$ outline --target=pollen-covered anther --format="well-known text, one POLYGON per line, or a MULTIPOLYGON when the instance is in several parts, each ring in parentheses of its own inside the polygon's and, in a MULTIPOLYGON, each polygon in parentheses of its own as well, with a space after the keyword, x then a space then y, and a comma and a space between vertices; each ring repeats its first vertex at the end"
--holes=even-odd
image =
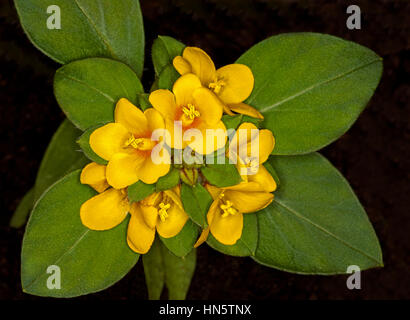
POLYGON ((234 215, 238 213, 238 210, 233 207, 233 203, 231 201, 227 200, 226 202, 220 205, 221 210, 222 208, 223 214, 222 212, 222 217, 226 217, 230 215, 234 215))
POLYGON ((169 209, 171 205, 169 203, 165 204, 166 203, 162 202, 159 204, 159 208, 158 213, 161 220, 163 223, 168 218, 168 214, 167 210, 169 209))
POLYGON ((218 81, 212 82, 208 85, 209 89, 211 89, 215 94, 219 94, 219 93, 224 86, 226 85, 225 81, 221 80, 216 80, 218 81))
POLYGON ((130 146, 136 149, 141 150, 150 150, 155 146, 155 142, 148 138, 135 138, 134 136, 130 136, 125 143, 125 147, 129 147, 130 146))

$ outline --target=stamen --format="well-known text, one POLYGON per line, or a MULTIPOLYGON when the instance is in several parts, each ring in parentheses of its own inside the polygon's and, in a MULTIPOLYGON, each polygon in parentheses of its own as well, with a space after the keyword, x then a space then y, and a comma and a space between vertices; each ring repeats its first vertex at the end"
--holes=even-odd
POLYGON ((230 215, 234 215, 238 213, 238 210, 233 207, 233 203, 231 201, 227 200, 226 202, 220 205, 220 207, 223 211, 222 216, 223 218, 228 216, 230 215))
POLYGON ((162 222, 166 222, 165 221, 168 217, 168 213, 167 211, 170 207, 171 205, 169 203, 165 204, 166 203, 162 202, 159 205, 159 211, 158 209, 159 216, 162 222))
POLYGON ((150 150, 154 147, 155 143, 155 142, 150 139, 146 138, 135 138, 133 135, 129 138, 128 138, 124 145, 127 147, 131 146, 132 147, 139 150, 150 150))
POLYGON ((185 116, 191 120, 193 120, 197 117, 200 117, 200 112, 197 110, 196 110, 194 105, 190 104, 187 104, 189 105, 183 107, 182 110, 185 116))
POLYGON ((219 94, 220 90, 221 92, 222 87, 226 85, 226 83, 222 80, 217 80, 217 81, 210 83, 208 87, 216 94, 219 94))

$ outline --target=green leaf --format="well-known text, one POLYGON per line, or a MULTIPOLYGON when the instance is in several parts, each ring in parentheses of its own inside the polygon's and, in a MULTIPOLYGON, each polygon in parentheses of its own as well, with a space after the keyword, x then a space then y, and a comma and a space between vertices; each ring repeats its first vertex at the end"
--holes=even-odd
POLYGON ((248 256, 255 255, 257 247, 258 239, 258 227, 257 218, 255 214, 243 214, 244 222, 242 234, 240 239, 233 245, 225 245, 216 240, 210 232, 206 243, 214 249, 227 255, 243 257, 248 256))
POLYGON ((82 167, 89 162, 75 142, 82 132, 76 128, 66 119, 62 123, 53 136, 48 146, 40 165, 35 182, 34 201, 36 201, 43 193, 46 189, 66 174, 82 167))
POLYGON ((139 93, 138 96, 138 106, 144 111, 152 106, 149 101, 149 94, 143 93, 139 93))
POLYGON ((150 300, 158 300, 160 297, 165 283, 168 290, 168 298, 172 300, 184 300, 188 291, 195 268, 196 264, 196 250, 192 250, 186 257, 182 258, 178 257, 173 254, 156 238, 149 252, 143 256, 144 270, 150 300))
POLYGON ((268 171, 273 178, 276 183, 277 187, 281 186, 280 185, 280 181, 279 177, 276 172, 272 165, 271 166, 270 162, 265 162, 263 165, 268 171))
POLYGON ((140 180, 132 185, 131 185, 127 188, 128 196, 129 200, 133 202, 137 202, 144 199, 150 195, 155 192, 155 184, 145 184, 140 180))
POLYGON ((225 125, 226 129, 237 129, 241 122, 243 117, 243 115, 237 115, 233 116, 227 115, 223 115, 222 118, 222 120, 225 125))
POLYGON ((270 161, 281 178, 281 186, 275 193, 274 201, 269 207, 257 213, 259 229, 259 239, 258 246, 255 256, 256 261, 265 265, 291 272, 309 274, 344 274, 349 265, 358 265, 362 270, 383 265, 381 251, 377 237, 360 203, 348 183, 338 171, 323 157, 315 152, 304 156, 273 157, 270 161))
POLYGON ((181 200, 183 204, 185 211, 194 222, 203 228, 205 228, 208 226, 207 219, 207 213, 211 204, 213 200, 211 196, 207 190, 199 183, 192 187, 184 183, 181 186, 181 200))
POLYGON ((81 148, 88 159, 102 165, 107 165, 108 161, 102 158, 95 153, 92 149, 89 143, 90 135, 98 128, 102 126, 101 124, 96 126, 95 126, 88 129, 83 133, 77 141, 77 142, 81 148))
POLYGON ((98 56, 110 58, 124 62, 136 72, 140 78, 142 74, 144 59, 144 33, 142 16, 138 0, 123 0, 119 1, 105 0, 75 0, 71 1, 61 0, 14 0, 23 28, 32 43, 41 51, 52 59, 62 64, 85 58, 98 56), (54 11, 47 14, 47 8, 52 5, 56 5, 60 8, 61 18, 61 29, 48 29, 47 24, 48 18, 53 19, 52 15, 54 11))
POLYGON ((115 105, 120 98, 126 98, 136 105, 138 101, 137 97, 138 93, 143 93, 143 88, 136 74, 128 67, 124 64, 120 62, 104 58, 91 58, 73 62, 64 66, 57 70, 54 80, 54 92, 57 100, 60 106, 70 120, 79 128, 84 130, 102 123, 113 122, 115 105))
POLYGON ((23 240, 21 274, 23 291, 34 295, 58 297, 72 297, 87 294, 105 289, 121 279, 137 262, 139 255, 135 254, 127 245, 126 238, 128 219, 115 228, 105 231, 93 231, 83 226, 80 217, 80 208, 83 203, 97 193, 92 188, 79 182, 80 176, 80 169, 64 177, 52 186, 37 202, 30 217, 23 240), (57 265, 61 271, 61 289, 48 289, 47 280, 51 275, 47 273, 48 266, 57 265))
POLYGON ((181 231, 175 236, 171 238, 166 238, 160 237, 164 245, 174 254, 179 257, 184 257, 192 251, 193 247, 197 240, 199 235, 199 227, 190 220, 188 219, 181 231))
POLYGON ((11 218, 9 225, 14 228, 19 228, 23 226, 26 222, 28 218, 30 212, 33 206, 34 202, 34 188, 31 188, 24 196, 17 207, 11 218))
POLYGON ((150 300, 159 300, 164 287, 165 281, 165 272, 166 272, 163 259, 162 244, 160 240, 156 238, 153 243, 150 249, 146 254, 142 255, 142 259, 144 268, 145 279, 148 291, 148 295, 150 300))
POLYGON ((172 65, 167 65, 163 70, 159 76, 158 81, 158 89, 165 89, 172 90, 174 82, 181 76, 179 74, 172 65))
POLYGON ((185 47, 185 45, 177 40, 171 37, 167 36, 159 36, 154 41, 152 48, 152 59, 156 75, 158 78, 164 69, 164 68, 172 64, 174 57, 181 55, 185 47))
POLYGON ((345 133, 355 121, 371 97, 380 80, 382 69, 382 59, 372 51, 360 45, 328 35, 312 33, 290 33, 271 37, 255 45, 239 58, 237 62, 248 65, 251 69, 255 78, 255 84, 252 94, 245 102, 259 110, 265 116, 264 127, 273 131, 276 139, 276 145, 273 154, 281 155, 302 154, 317 150, 329 144, 345 133))
POLYGON ((230 186, 235 185, 241 182, 242 180, 235 165, 229 163, 229 159, 225 158, 225 164, 218 164, 215 159, 214 164, 208 164, 204 167, 200 168, 202 173, 209 183, 218 187, 226 187, 230 186))
POLYGON ((156 184, 156 190, 157 192, 171 189, 177 185, 179 185, 178 184, 180 180, 179 174, 179 170, 173 167, 172 167, 170 171, 164 176, 159 178, 156 184))

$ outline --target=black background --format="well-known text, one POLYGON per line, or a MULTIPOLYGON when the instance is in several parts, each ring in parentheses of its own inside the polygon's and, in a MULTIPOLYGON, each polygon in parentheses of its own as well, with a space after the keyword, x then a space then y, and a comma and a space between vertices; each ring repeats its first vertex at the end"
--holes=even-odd
MULTIPOLYGON (((346 276, 306 276, 290 274, 261 266, 249 258, 236 258, 223 255, 204 245, 198 250, 197 267, 187 299, 389 299, 410 298, 409 254, 410 250, 409 232, 410 162, 409 151, 410 133, 409 86, 410 10, 409 1, 377 0, 362 1, 230 0, 141 0, 146 33, 146 67, 143 80, 146 89, 151 84, 153 72, 150 57, 150 48, 156 35, 170 35, 189 45, 201 47, 211 55, 217 66, 231 63, 252 45, 272 35, 287 32, 310 31, 332 34, 367 46, 384 58, 384 70, 382 80, 368 106, 350 130, 336 142, 321 151, 343 174, 351 184, 365 208, 380 240, 383 252, 385 267, 362 272, 362 289, 351 291, 346 288, 346 276), (362 12, 362 30, 348 30, 346 26, 346 7, 351 4, 358 4, 362 12)), ((52 135, 64 117, 53 96, 52 77, 58 66, 32 46, 22 30, 11 0, 1 0, 0 5, 0 173, 1 180, 0 199, 0 299, 42 299, 22 293, 20 282, 20 249, 24 228, 17 230, 8 227, 11 215, 24 194, 33 184, 43 154, 52 135)), ((147 298, 142 265, 141 261, 125 278, 107 290, 77 299, 143 299, 147 298)))

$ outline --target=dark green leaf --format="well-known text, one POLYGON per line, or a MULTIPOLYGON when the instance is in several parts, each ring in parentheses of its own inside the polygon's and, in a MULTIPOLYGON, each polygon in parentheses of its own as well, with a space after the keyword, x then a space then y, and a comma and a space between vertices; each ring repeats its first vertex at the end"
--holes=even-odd
POLYGON ((273 178, 277 185, 278 188, 280 185, 280 181, 279 177, 270 162, 265 162, 263 165, 268 171, 273 178))
POLYGON ((83 130, 104 123, 114 121, 114 111, 117 101, 121 98, 126 98, 136 105, 138 101, 137 97, 138 93, 143 93, 143 88, 136 74, 128 67, 124 64, 120 62, 104 58, 90 58, 73 62, 64 66, 57 70, 54 80, 54 90, 56 98, 60 106, 70 120, 78 127, 83 130))
POLYGON ((144 111, 149 108, 152 107, 149 101, 149 94, 144 93, 140 93, 139 95, 138 93, 138 106, 144 111))
POLYGON ((181 200, 183 204, 185 212, 187 213, 194 222, 203 228, 205 228, 208 226, 207 219, 207 213, 211 204, 213 200, 211 196, 207 190, 199 183, 192 187, 184 183, 181 186, 181 200))
POLYGON ((142 255, 142 259, 144 268, 145 279, 148 291, 148 295, 150 300, 159 300, 161 296, 165 282, 165 269, 162 248, 162 244, 160 240, 156 238, 152 245, 150 249, 146 254, 142 255))
POLYGON ((66 174, 82 167, 88 162, 88 160, 81 151, 79 147, 75 142, 82 132, 76 128, 66 119, 62 123, 53 136, 47 148, 39 168, 35 184, 34 201, 38 199, 47 188, 66 174))
POLYGON ((149 295, 149 299, 156 300, 160 298, 165 281, 168 291, 168 297, 172 300, 184 300, 189 289, 190 283, 195 269, 196 261, 196 250, 192 250, 186 257, 181 258, 174 255, 156 238, 149 252, 143 256, 144 269, 149 295))
POLYGON ((160 237, 165 246, 174 254, 179 257, 185 257, 188 253, 192 251, 193 247, 197 240, 199 235, 199 227, 190 220, 187 221, 182 230, 174 237, 170 238, 166 238, 160 237))
POLYGON ((244 224, 241 238, 233 245, 226 245, 222 244, 213 237, 211 233, 209 235, 206 243, 214 249, 228 255, 241 257, 254 255, 257 248, 258 238, 258 229, 257 218, 255 214, 244 214, 244 224))
POLYGON ((173 66, 172 65, 168 65, 168 66, 164 68, 160 75, 158 79, 158 89, 165 89, 172 90, 173 86, 175 82, 180 76, 173 66))
POLYGON ((344 274, 349 265, 358 265, 362 270, 383 265, 381 250, 375 233, 363 208, 347 182, 337 170, 323 157, 316 153, 303 156, 274 157, 270 162, 281 178, 281 186, 275 193, 274 201, 269 207, 257 213, 259 229, 259 240, 255 260, 265 265, 291 272, 310 274, 344 274))
POLYGON ((241 122, 243 117, 243 115, 237 115, 233 116, 227 115, 223 115, 222 118, 222 120, 225 125, 226 129, 237 129, 237 128, 241 122))
POLYGON ((97 193, 89 186, 80 184, 80 170, 68 174, 51 187, 37 202, 30 217, 23 241, 21 274, 23 290, 28 293, 41 296, 70 297, 82 295, 102 290, 110 286, 119 280, 135 265, 139 256, 129 249, 126 240, 128 219, 113 229, 106 231, 93 231, 83 226, 80 217, 80 207, 87 200, 97 193), (57 265, 61 271, 61 289, 48 289, 46 280, 51 276, 47 272, 47 267, 57 265))
POLYGON ((164 176, 159 178, 156 184, 156 190, 157 192, 171 189, 177 185, 179 185, 178 184, 180 180, 179 174, 179 170, 175 168, 172 167, 168 174, 164 176))
POLYGON ((137 202, 144 199, 150 195, 155 192, 155 184, 147 184, 143 183, 141 180, 128 187, 127 191, 129 200, 133 202, 137 202))
POLYGON ((158 76, 161 74, 165 67, 172 65, 172 62, 175 56, 181 55, 185 46, 184 44, 171 37, 167 36, 159 36, 154 42, 152 48, 152 58, 156 76, 158 76))
POLYGON ((26 222, 28 218, 30 212, 33 207, 34 203, 34 188, 32 188, 26 193, 20 202, 11 218, 10 222, 10 226, 14 228, 19 228, 23 226, 26 222))
POLYGON ((86 130, 80 137, 77 141, 77 142, 81 148, 88 159, 102 165, 107 165, 108 161, 98 156, 92 149, 89 143, 90 135, 98 128, 102 126, 103 125, 97 125, 86 130))
POLYGON ((127 64, 141 77, 144 63, 144 33, 142 16, 138 0, 123 0, 119 1, 105 0, 75 0, 71 1, 63 0, 14 0, 24 30, 33 44, 45 54, 54 60, 63 64, 89 57, 106 57, 121 61, 127 64), (52 13, 47 13, 47 8, 52 5, 56 5, 60 8, 61 18, 61 29, 48 29, 47 22, 52 13))
POLYGON ((245 102, 259 110, 265 116, 264 127, 273 131, 276 141, 276 145, 273 153, 280 155, 301 154, 311 152, 319 149, 334 141, 347 131, 357 118, 371 97, 380 80, 382 69, 382 62, 380 57, 370 50, 357 44, 328 35, 312 33, 290 33, 271 37, 257 44, 240 57, 237 62, 248 65, 251 69, 255 78, 255 84, 252 94, 245 102))
POLYGON ((209 183, 218 187, 226 187, 230 186, 235 185, 241 182, 242 180, 235 165, 229 163, 229 160, 225 158, 225 164, 219 164, 214 161, 214 164, 208 164, 200 170, 209 183))

